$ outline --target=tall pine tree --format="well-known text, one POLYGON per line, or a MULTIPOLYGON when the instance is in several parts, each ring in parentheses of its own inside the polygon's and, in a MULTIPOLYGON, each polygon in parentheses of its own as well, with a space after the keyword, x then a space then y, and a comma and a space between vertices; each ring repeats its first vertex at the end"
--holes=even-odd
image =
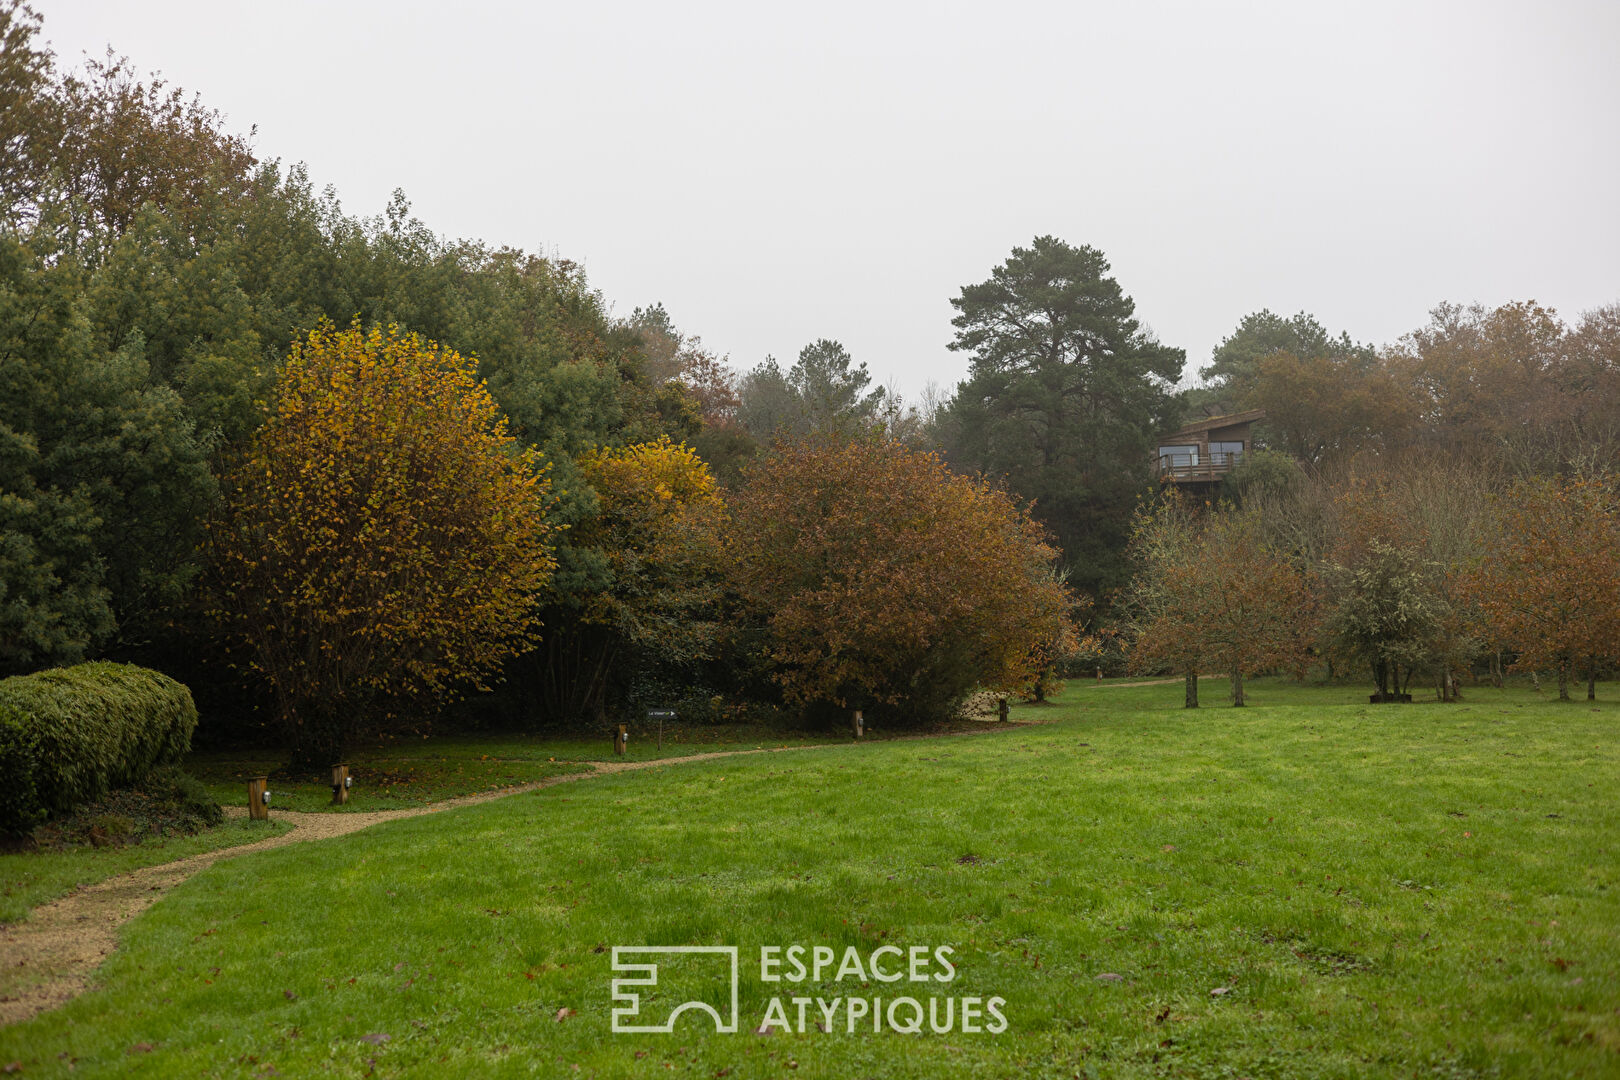
POLYGON ((1110 266, 1101 251, 1046 236, 1018 249, 983 282, 965 287, 953 302, 957 332, 951 348, 971 355, 970 370, 950 406, 951 461, 1003 479, 1014 493, 1036 501, 1035 515, 1054 533, 1064 553, 1070 582, 1094 592, 1122 583, 1127 573, 1124 555, 1134 496, 1151 477, 1155 433, 1176 421, 1180 405, 1174 391, 1186 357, 1183 350, 1162 345, 1134 319, 1134 302, 1109 274, 1110 266))

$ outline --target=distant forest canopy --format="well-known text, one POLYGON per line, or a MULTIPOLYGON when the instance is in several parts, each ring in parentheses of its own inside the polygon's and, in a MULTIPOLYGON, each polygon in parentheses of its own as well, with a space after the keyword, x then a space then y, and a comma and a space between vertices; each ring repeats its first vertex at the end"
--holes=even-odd
MULTIPOLYGON (((1490 309, 1441 303, 1428 323, 1388 346, 1362 344, 1306 315, 1246 314, 1201 369, 1202 384, 1180 391, 1187 357, 1144 330, 1102 251, 1039 236, 957 294, 950 347, 968 362, 958 385, 905 400, 832 337, 807 343, 796 357, 737 367, 658 303, 618 317, 575 262, 438 234, 414 216, 401 192, 375 217, 353 216, 302 167, 257 158, 251 140, 200 101, 114 55, 67 71, 43 43, 40 18, 18 0, 0 4, 0 577, 0 671, 19 671, 92 654, 136 655, 175 668, 193 663, 203 528, 265 414, 293 344, 323 325, 397 326, 473 360, 518 444, 546 461, 556 564, 544 597, 545 645, 515 665, 536 706, 560 715, 600 713, 606 664, 642 650, 634 678, 651 685, 674 676, 646 656, 657 647, 623 585, 624 545, 604 523, 605 465, 618 447, 687 444, 728 493, 748 484, 747 468, 780 445, 832 437, 881 440, 940 455, 956 472, 980 474, 1024 504, 1054 539, 1062 578, 1103 615, 1133 572, 1128 551, 1138 504, 1156 490, 1155 440, 1187 419, 1259 407, 1267 412, 1251 452, 1223 489, 1238 502, 1431 466, 1505 478, 1598 473, 1613 466, 1620 443, 1620 303, 1566 319, 1530 300, 1490 309)), ((709 626, 717 590, 712 581, 675 600, 659 617, 709 626)), ((687 641, 670 661, 690 665, 713 655, 687 641)), ((192 673, 205 687, 228 676, 192 673)))

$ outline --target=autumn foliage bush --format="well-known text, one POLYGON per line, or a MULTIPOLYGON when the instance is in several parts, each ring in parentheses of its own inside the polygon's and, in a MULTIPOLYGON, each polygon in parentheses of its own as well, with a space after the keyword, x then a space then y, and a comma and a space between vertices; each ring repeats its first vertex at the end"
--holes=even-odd
POLYGON ((761 631, 764 655, 789 702, 833 704, 845 708, 888 707, 892 715, 914 721, 943 716, 977 685, 1009 692, 1027 689, 1071 639, 1066 616, 1071 600, 1054 571, 1055 553, 1036 524, 1004 493, 977 479, 954 474, 935 456, 873 437, 847 439, 830 437, 779 446, 746 473, 746 483, 732 503, 732 584, 749 624, 761 631))
POLYGON ((272 411, 226 483, 226 506, 209 528, 213 609, 270 689, 300 764, 327 765, 355 731, 403 699, 445 696, 482 679, 537 638, 536 597, 555 565, 545 515, 549 494, 543 467, 533 451, 520 451, 469 360, 399 329, 321 327, 296 346, 280 372, 272 411))

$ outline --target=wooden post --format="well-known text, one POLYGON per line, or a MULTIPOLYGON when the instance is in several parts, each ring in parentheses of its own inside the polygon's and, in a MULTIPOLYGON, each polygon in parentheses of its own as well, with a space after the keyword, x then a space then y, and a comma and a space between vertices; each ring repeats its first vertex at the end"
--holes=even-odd
POLYGON ((1096 669, 1096 681, 1100 683, 1103 681, 1103 674, 1099 665, 1096 669))
POLYGON ((269 808, 265 798, 267 791, 267 776, 258 776, 250 779, 248 783, 248 799, 250 819, 255 820, 268 820, 269 814, 269 808))
POLYGON ((349 767, 345 764, 339 763, 332 766, 333 805, 342 805, 347 803, 349 791, 349 767))
POLYGON ((624 755, 626 752, 626 745, 628 734, 626 724, 617 724, 617 728, 614 740, 614 751, 616 755, 624 755))
POLYGON ((862 710, 857 709, 853 710, 852 725, 854 738, 859 739, 863 738, 864 734, 864 723, 862 710))
POLYGON ((1007 697, 1000 697, 998 704, 998 716, 1000 722, 1005 723, 1009 721, 1009 717, 1010 711, 1007 697))

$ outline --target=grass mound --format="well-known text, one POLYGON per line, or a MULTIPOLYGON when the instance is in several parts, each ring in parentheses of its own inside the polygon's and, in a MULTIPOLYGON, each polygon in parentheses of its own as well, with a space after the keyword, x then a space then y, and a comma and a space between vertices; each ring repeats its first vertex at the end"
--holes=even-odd
POLYGON ((172 765, 154 770, 137 787, 111 792, 94 802, 80 806, 71 813, 36 827, 20 847, 40 851, 63 851, 80 846, 103 847, 138 844, 148 839, 192 835, 223 822, 223 809, 200 781, 172 765))

